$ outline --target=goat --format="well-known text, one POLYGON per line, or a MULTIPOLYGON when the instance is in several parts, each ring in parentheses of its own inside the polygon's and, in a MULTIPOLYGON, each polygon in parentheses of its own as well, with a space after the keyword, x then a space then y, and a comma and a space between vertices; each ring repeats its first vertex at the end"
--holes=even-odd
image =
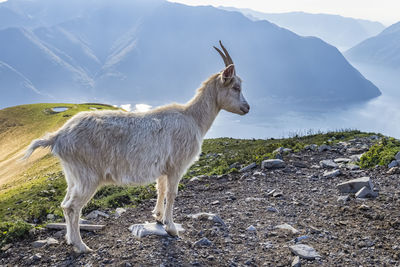
POLYGON ((145 112, 101 111, 81 112, 70 119, 57 131, 48 135, 41 139, 34 140, 27 149, 24 158, 28 158, 37 147, 50 147, 53 154, 60 159, 65 175, 67 183, 67 193, 61 204, 66 222, 67 230, 66 237, 67 243, 73 245, 74 250, 79 253, 92 251, 81 239, 79 228, 79 220, 83 206, 90 200, 99 186, 107 184, 116 184, 120 185, 131 184, 141 185, 157 181, 157 200, 153 213, 156 221, 164 224, 167 232, 174 237, 178 235, 173 219, 173 206, 180 179, 190 165, 197 159, 200 152, 203 139, 221 109, 237 114, 244 115, 248 113, 250 108, 241 91, 241 80, 236 74, 235 67, 228 52, 220 41, 220 45, 223 51, 214 46, 224 61, 225 67, 222 71, 209 77, 198 90, 195 96, 186 104, 170 104, 145 112))

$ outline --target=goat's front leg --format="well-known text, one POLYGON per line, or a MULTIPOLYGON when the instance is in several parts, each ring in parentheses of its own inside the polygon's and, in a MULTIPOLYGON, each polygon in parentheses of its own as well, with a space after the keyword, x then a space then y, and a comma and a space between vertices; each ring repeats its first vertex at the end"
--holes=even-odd
POLYGON ((178 186, 180 178, 180 176, 169 176, 169 174, 167 178, 166 203, 165 210, 163 218, 163 222, 165 226, 166 231, 171 235, 174 236, 178 236, 178 233, 176 229, 175 225, 173 221, 173 207, 174 203, 178 190, 178 186))
POLYGON ((158 223, 162 223, 164 212, 165 205, 164 204, 166 191, 167 185, 167 176, 163 175, 164 176, 160 176, 157 180, 156 189, 157 187, 157 202, 155 207, 153 211, 153 215, 156 220, 158 223))

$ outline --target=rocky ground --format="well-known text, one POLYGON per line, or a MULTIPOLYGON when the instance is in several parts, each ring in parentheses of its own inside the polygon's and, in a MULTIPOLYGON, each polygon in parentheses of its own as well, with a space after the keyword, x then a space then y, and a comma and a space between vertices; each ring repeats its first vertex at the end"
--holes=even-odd
POLYGON ((136 208, 129 208, 117 218, 112 211, 107 211, 109 218, 100 216, 91 221, 107 226, 102 230, 91 232, 82 231, 83 240, 95 251, 90 254, 76 255, 63 238, 64 232, 55 230, 37 230, 29 239, 3 247, 0 256, 0 266, 106 266, 291 266, 297 259, 304 266, 400 266, 400 174, 387 174, 388 168, 382 167, 362 171, 347 161, 354 160, 374 142, 373 137, 342 142, 331 147, 312 146, 300 152, 281 152, 284 167, 266 163, 263 170, 260 166, 240 173, 210 177, 200 177, 183 181, 184 189, 179 192, 174 211, 175 222, 182 224, 185 229, 179 238, 152 236, 140 238, 134 237, 128 229, 130 225, 153 220, 151 213, 156 200, 145 201, 136 208), (366 176, 370 177, 378 196, 374 198, 355 198, 354 194, 342 194, 337 188, 338 183, 366 176), (303 244, 315 249, 314 259, 296 258, 290 247, 296 244, 303 244), (36 249, 32 242, 52 237, 54 242, 36 249), (194 218, 189 216, 202 212, 218 215, 211 221, 205 216, 194 218), (336 166, 329 160, 340 159, 336 166), (335 169, 341 172, 329 173, 335 169), (284 224, 283 229, 275 227, 284 224), (224 221, 218 223, 218 217, 224 221))

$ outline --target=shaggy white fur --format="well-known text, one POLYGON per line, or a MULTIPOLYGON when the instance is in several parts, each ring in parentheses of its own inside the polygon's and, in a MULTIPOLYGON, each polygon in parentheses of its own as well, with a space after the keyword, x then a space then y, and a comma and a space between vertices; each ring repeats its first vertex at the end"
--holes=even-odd
POLYGON ((60 158, 68 185, 67 193, 61 205, 63 209, 67 227, 66 239, 68 243, 72 244, 77 252, 88 252, 92 250, 81 240, 78 223, 82 207, 90 200, 99 186, 106 184, 145 184, 157 181, 158 200, 153 212, 156 220, 164 224, 167 232, 172 235, 178 235, 172 217, 174 203, 180 179, 187 169, 199 155, 203 139, 221 109, 242 115, 246 114, 250 108, 241 92, 241 79, 236 76, 234 64, 229 65, 221 72, 213 75, 202 84, 194 98, 184 105, 174 104, 163 106, 147 112, 98 111, 88 112, 81 112, 73 117, 55 133, 49 134, 41 139, 34 140, 27 150, 25 158, 29 157, 34 150, 39 147, 51 147, 53 154, 60 158))

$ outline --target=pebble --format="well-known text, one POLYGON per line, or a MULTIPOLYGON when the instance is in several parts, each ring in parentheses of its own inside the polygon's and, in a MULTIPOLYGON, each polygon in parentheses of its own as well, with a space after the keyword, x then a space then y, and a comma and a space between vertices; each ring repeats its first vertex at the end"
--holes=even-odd
POLYGON ((275 229, 283 230, 291 232, 292 234, 296 234, 300 232, 299 231, 290 225, 286 223, 283 224, 275 226, 275 229))
POLYGON ((109 215, 107 213, 97 210, 95 210, 91 212, 86 216, 86 220, 87 219, 89 220, 98 218, 99 216, 107 218, 109 218, 109 215))
POLYGON ((336 177, 340 175, 341 175, 341 171, 339 170, 334 170, 332 171, 326 171, 323 173, 323 177, 326 178, 331 178, 336 177))
POLYGON ((373 186, 370 177, 362 177, 356 179, 350 180, 346 182, 341 183, 337 185, 337 189, 342 193, 354 193, 358 192, 361 188, 365 186, 371 189, 373 188, 373 186))
POLYGON ((216 201, 211 202, 211 205, 219 205, 220 203, 220 201, 218 200, 214 200, 216 201))
POLYGON ((388 164, 388 167, 389 169, 395 167, 399 166, 399 161, 395 160, 392 161, 392 162, 388 164))
POLYGON ((239 170, 240 173, 248 171, 256 167, 258 165, 254 162, 246 166, 239 170))
POLYGON ((278 209, 277 209, 274 207, 267 207, 267 211, 270 212, 274 212, 279 213, 278 209))
POLYGON ((214 222, 215 223, 221 224, 222 226, 226 227, 226 225, 222 219, 217 215, 212 213, 208 213, 203 212, 199 213, 190 215, 187 216, 193 219, 197 219, 201 220, 206 219, 214 222))
POLYGON ((268 159, 263 161, 262 162, 262 169, 267 169, 284 168, 285 166, 285 162, 283 160, 279 159, 268 159))
POLYGON ((253 232, 254 231, 256 231, 256 228, 252 225, 251 225, 245 230, 253 232))
POLYGON ((391 175, 396 174, 400 174, 400 168, 398 167, 392 167, 394 168, 390 168, 387 172, 387 174, 391 175))
POLYGON ((314 258, 319 258, 320 256, 316 251, 315 249, 307 245, 301 244, 297 244, 289 247, 292 253, 293 253, 301 258, 312 260, 316 259, 314 258))
POLYGON ((293 260, 291 264, 291 267, 301 267, 301 263, 300 258, 299 256, 296 256, 293 260))
POLYGON ((208 239, 205 237, 204 237, 199 240, 193 243, 193 246, 200 247, 207 247, 212 245, 212 242, 208 239))
POLYGON ((126 209, 122 208, 117 208, 115 212, 115 216, 118 217, 119 217, 124 213, 126 212, 126 209))
POLYGON ((343 203, 343 204, 347 203, 350 199, 350 196, 348 195, 344 195, 346 196, 339 196, 337 200, 337 202, 343 203))

